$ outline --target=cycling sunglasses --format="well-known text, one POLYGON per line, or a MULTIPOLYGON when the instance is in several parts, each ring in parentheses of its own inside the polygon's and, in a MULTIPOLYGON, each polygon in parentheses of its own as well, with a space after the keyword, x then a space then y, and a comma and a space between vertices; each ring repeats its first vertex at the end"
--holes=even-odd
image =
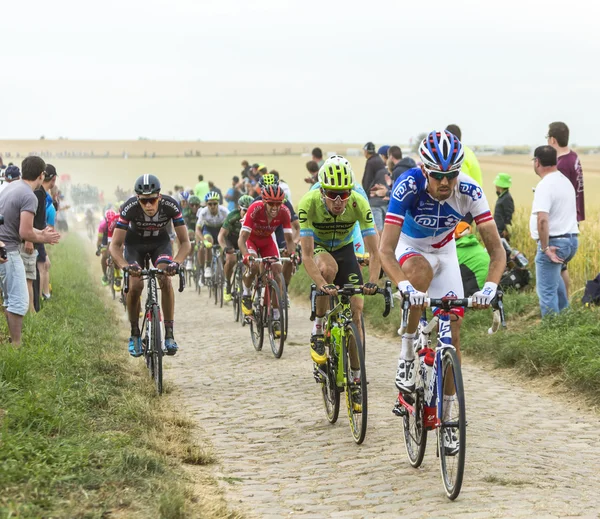
POLYGON ((281 207, 283 203, 284 202, 265 202, 266 205, 273 207, 281 207))
POLYGON ((210 206, 217 206, 218 204, 218 202, 207 202, 207 205, 210 206))
POLYGON ((157 202, 159 198, 157 197, 154 197, 150 198, 138 198, 139 203, 143 205, 153 205, 157 202))
POLYGON ((438 172, 434 171, 426 170, 429 176, 436 180, 437 181, 442 181, 445 177, 449 180, 451 180, 457 178, 460 172, 459 170, 455 171, 446 173, 444 172, 438 172))
POLYGON ((325 197, 333 201, 336 201, 339 197, 341 201, 345 201, 349 198, 351 194, 351 190, 339 191, 337 190, 323 189, 323 193, 325 197))

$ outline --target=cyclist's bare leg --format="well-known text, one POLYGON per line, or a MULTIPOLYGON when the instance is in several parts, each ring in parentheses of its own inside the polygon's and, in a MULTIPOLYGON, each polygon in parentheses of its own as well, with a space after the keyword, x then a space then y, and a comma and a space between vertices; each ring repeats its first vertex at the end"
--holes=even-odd
MULTIPOLYGON (((423 256, 417 255, 406 260, 402 266, 402 270, 413 287, 417 290, 422 292, 426 292, 430 285, 434 275, 432 267, 423 256)), ((423 306, 415 306, 410 308, 408 323, 406 331, 408 334, 416 333, 421 315, 423 310, 423 306)))
POLYGON ((108 253, 108 249, 103 246, 103 248, 101 254, 101 264, 104 277, 107 273, 108 261, 109 254, 108 253))
POLYGON ((206 265, 205 261, 206 257, 206 250, 202 243, 200 246, 199 244, 198 255, 198 263, 200 268, 204 268, 206 265))
MULTIPOLYGON (((259 271, 259 264, 254 261, 248 269, 247 274, 243 276, 243 282, 247 290, 251 288, 255 278, 259 271)), ((251 256, 256 257, 255 254, 251 256)))
MULTIPOLYGON (((327 283, 329 284, 333 283, 338 271, 338 266, 332 255, 326 252, 321 252, 314 257, 314 260, 321 274, 327 283)), ((317 298, 316 307, 316 316, 320 318, 324 316, 328 308, 329 296, 321 296, 317 298)), ((319 290, 321 287, 317 287, 319 290)))
POLYGON ((133 332, 137 330, 139 336, 139 318, 141 302, 140 299, 143 288, 143 280, 138 277, 130 276, 129 281, 129 291, 127 295, 127 308, 129 319, 132 329, 132 335, 136 335, 133 332))
POLYGON ((206 245, 206 266, 211 266, 212 262, 212 253, 213 239, 211 235, 205 235, 204 238, 205 242, 206 242, 210 243, 210 247, 206 245))
POLYGON ((174 317, 174 292, 171 280, 171 278, 165 275, 158 276, 159 285, 161 290, 161 304, 163 315, 164 321, 173 321, 174 317))
POLYGON ((236 262, 236 255, 233 253, 227 253, 226 256, 224 268, 224 274, 227 281, 227 286, 230 287, 231 282, 231 278, 236 262))
POLYGON ((293 270, 293 266, 292 262, 285 262, 283 265, 282 269, 283 275, 285 281, 286 287, 288 287, 292 276, 293 270))

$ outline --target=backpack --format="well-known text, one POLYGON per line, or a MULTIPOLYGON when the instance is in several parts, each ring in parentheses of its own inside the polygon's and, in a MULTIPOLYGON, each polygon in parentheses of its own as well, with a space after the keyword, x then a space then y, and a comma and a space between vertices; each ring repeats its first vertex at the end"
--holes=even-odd
POLYGON ((586 282, 585 290, 584 294, 582 298, 582 303, 587 306, 591 304, 600 304, 600 273, 595 279, 586 282))
POLYGON ((531 277, 531 272, 526 269, 522 269, 515 268, 505 271, 500 281, 500 287, 504 290, 508 288, 522 289, 530 283, 531 277))

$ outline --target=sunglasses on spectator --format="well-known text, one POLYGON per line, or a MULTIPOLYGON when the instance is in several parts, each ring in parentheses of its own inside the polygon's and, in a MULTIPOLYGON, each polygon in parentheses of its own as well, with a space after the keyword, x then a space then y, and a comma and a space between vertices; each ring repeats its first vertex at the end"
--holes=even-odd
POLYGON ((449 180, 451 180, 457 178, 459 174, 459 171, 448 172, 448 173, 432 171, 426 169, 426 170, 430 177, 436 180, 437 181, 442 181, 445 177, 449 180))
POLYGON ((151 198, 138 198, 140 204, 145 205, 153 205, 158 201, 158 197, 153 197, 151 198))
POLYGON ((323 191, 325 197, 333 201, 335 201, 339 198, 341 201, 345 201, 349 198, 351 194, 350 190, 341 191, 325 189, 323 191))

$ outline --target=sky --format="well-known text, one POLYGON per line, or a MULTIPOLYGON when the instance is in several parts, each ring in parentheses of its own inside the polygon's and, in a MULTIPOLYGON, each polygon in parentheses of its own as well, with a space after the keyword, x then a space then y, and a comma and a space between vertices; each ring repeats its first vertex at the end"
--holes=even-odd
POLYGON ((537 2, 526 0, 483 1, 335 0, 104 0, 100 2, 22 0, 2 3, 0 31, 0 139, 52 138, 89 139, 136 139, 140 137, 162 140, 338 142, 406 143, 417 134, 454 123, 461 127, 464 143, 498 145, 543 144, 549 122, 562 120, 571 127, 571 144, 600 146, 600 42, 597 25, 600 8, 596 2, 578 0, 537 2))

